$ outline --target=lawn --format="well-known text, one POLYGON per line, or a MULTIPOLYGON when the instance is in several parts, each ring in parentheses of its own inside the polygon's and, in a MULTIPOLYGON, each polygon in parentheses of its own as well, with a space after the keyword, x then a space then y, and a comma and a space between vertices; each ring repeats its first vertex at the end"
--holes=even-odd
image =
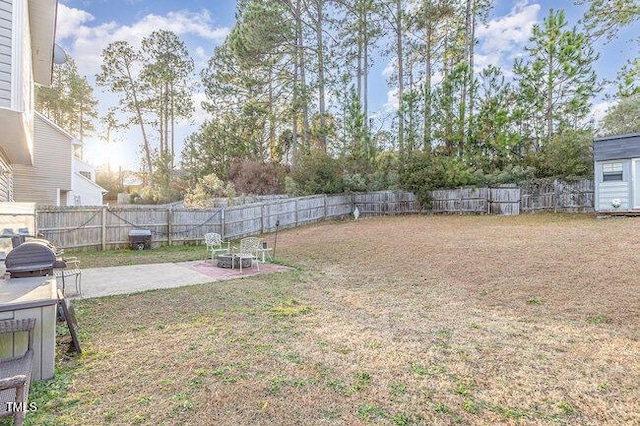
POLYGON ((39 410, 26 416, 32 423, 79 424, 229 425, 368 424, 640 424, 640 349, 639 218, 595 220, 591 215, 524 215, 516 217, 476 216, 421 216, 369 218, 341 223, 324 223, 278 233, 277 260, 298 267, 290 272, 131 295, 75 302, 85 353, 79 358, 61 356, 56 380, 36 387, 39 410))

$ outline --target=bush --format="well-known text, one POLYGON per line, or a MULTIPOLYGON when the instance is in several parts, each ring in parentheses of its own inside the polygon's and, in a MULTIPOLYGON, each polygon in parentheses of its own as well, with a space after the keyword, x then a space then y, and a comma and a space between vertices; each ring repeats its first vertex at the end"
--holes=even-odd
POLYGON ((291 176, 286 176, 285 179, 285 193, 291 196, 297 196, 301 194, 301 191, 298 185, 291 176))
POLYGON ((212 198, 223 197, 234 197, 236 194, 232 184, 228 183, 226 184, 214 174, 211 174, 199 179, 195 187, 188 189, 184 199, 185 204, 188 206, 198 208, 209 208, 214 207, 212 198))
POLYGON ((133 200, 137 204, 165 204, 178 201, 182 198, 180 191, 171 187, 157 186, 153 188, 147 187, 142 188, 138 196, 133 200))
POLYGON ((576 176, 583 177, 593 175, 593 160, 592 145, 593 141, 591 132, 587 131, 583 131, 569 130, 554 136, 543 148, 543 152, 540 167, 541 177, 572 177, 576 176))
POLYGON ((292 178, 298 189, 298 195, 329 194, 340 193, 344 192, 344 186, 342 176, 342 169, 340 161, 318 151, 299 157, 296 167, 292 174, 292 178))
POLYGON ((364 177, 358 173, 353 174, 346 174, 343 176, 344 192, 363 192, 368 190, 368 186, 366 181, 364 177))
POLYGON ((251 160, 240 160, 232 164, 229 173, 230 179, 236 191, 243 194, 263 195, 278 194, 284 193, 285 189, 284 179, 288 170, 284 166, 277 164, 251 160))
POLYGON ((438 169, 435 159, 437 158, 428 152, 414 152, 406 156, 404 163, 399 172, 399 183, 402 188, 415 194, 419 202, 425 207, 430 208, 432 199, 431 195, 431 191, 438 188, 445 187, 446 183, 444 176, 444 170, 438 169))
POLYGON ((485 174, 477 171, 478 185, 519 184, 534 179, 536 175, 536 168, 529 166, 515 166, 509 166, 502 170, 499 170, 493 173, 485 174))

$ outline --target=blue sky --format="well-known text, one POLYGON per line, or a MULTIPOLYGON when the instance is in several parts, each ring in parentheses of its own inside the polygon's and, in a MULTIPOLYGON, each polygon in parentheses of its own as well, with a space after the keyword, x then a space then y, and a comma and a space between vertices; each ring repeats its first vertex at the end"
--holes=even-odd
MULTIPOLYGON (((118 40, 127 40, 135 46, 144 37, 159 28, 173 31, 186 43, 198 70, 204 67, 217 45, 221 44, 233 25, 235 17, 235 0, 184 0, 180 1, 156 0, 59 0, 57 34, 56 39, 75 60, 82 75, 86 75, 92 85, 101 65, 101 52, 108 43, 118 40)), ((541 22, 550 8, 564 8, 570 25, 575 24, 582 14, 583 8, 575 6, 572 1, 495 0, 493 10, 486 23, 477 29, 478 44, 475 61, 477 66, 497 64, 509 71, 515 56, 521 54, 530 34, 533 24, 541 22)), ((96 138, 86 140, 85 155, 87 160, 97 166, 109 161, 113 167, 137 169, 139 165, 139 131, 136 129, 107 143, 96 138)), ((640 52, 637 43, 640 24, 622 30, 618 39, 605 45, 597 45, 596 50, 602 54, 596 66, 599 77, 613 79, 626 60, 640 52)), ((389 60, 378 60, 370 74, 370 115, 380 117, 388 116, 397 104, 394 89, 387 84, 386 77, 389 71, 389 60)), ((197 130, 199 124, 206 118, 206 114, 198 107, 193 123, 181 122, 177 133, 180 147, 183 138, 197 130)), ((103 114, 118 99, 96 87, 95 93, 101 104, 100 109, 103 114)), ((600 117, 609 105, 607 101, 597 98, 593 116, 600 117)), ((197 105, 204 99, 203 93, 196 93, 194 99, 197 105)))

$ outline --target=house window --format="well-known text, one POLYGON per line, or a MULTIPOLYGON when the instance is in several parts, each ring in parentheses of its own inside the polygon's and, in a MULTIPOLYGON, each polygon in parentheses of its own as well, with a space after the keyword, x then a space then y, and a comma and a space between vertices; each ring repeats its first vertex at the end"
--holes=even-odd
POLYGON ((79 173, 86 178, 90 180, 91 180, 91 173, 86 171, 80 171, 79 173))
POLYGON ((622 162, 613 162, 611 163, 605 163, 602 165, 603 169, 603 182, 614 181, 623 181, 623 177, 622 162))

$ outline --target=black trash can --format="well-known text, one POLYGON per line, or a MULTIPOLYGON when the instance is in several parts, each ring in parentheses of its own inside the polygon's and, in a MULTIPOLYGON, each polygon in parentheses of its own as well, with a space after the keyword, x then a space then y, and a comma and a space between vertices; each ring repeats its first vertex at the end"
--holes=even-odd
POLYGON ((130 247, 132 250, 136 250, 151 249, 151 231, 142 229, 134 229, 129 232, 129 237, 130 247))

